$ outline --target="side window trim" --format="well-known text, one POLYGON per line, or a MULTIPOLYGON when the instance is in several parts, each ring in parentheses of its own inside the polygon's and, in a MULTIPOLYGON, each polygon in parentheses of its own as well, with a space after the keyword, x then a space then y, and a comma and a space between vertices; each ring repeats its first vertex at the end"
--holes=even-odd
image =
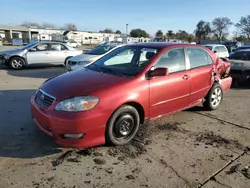
POLYGON ((215 64, 214 63, 214 60, 213 59, 207 51, 207 50, 204 49, 200 47, 187 46, 189 47, 185 47, 184 49, 186 60, 186 61, 188 64, 189 69, 187 70, 192 70, 197 68, 204 67, 211 65, 215 64), (208 64, 192 68, 191 67, 190 59, 188 55, 188 49, 189 49, 191 48, 198 49, 202 50, 206 53, 208 58, 211 60, 212 64, 208 64))
POLYGON ((159 56, 161 57, 158 57, 154 64, 151 66, 150 70, 153 70, 155 66, 159 61, 164 53, 168 52, 169 51, 179 49, 183 50, 184 56, 185 66, 185 70, 182 70, 169 73, 169 74, 173 74, 181 72, 188 70, 187 58, 185 52, 185 48, 183 47, 171 47, 173 48, 169 48, 162 52, 163 53, 159 56))

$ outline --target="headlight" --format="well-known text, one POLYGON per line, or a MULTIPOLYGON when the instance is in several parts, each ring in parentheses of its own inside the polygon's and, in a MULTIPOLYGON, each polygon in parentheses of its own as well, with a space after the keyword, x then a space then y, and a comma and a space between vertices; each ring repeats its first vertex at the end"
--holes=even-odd
POLYGON ((86 65, 92 62, 90 61, 80 61, 79 60, 78 65, 86 65))
POLYGON ((92 109, 98 104, 99 100, 97 97, 89 96, 79 96, 81 97, 70 98, 72 99, 67 99, 61 102, 56 105, 55 110, 60 111, 78 112, 90 110, 92 109))

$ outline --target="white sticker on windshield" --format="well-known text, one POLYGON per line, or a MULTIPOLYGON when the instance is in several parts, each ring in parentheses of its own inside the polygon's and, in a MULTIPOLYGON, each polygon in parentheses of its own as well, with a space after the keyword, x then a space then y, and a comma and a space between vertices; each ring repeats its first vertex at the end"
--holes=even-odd
POLYGON ((156 49, 146 48, 141 49, 142 52, 151 52, 156 53, 157 52, 156 49))

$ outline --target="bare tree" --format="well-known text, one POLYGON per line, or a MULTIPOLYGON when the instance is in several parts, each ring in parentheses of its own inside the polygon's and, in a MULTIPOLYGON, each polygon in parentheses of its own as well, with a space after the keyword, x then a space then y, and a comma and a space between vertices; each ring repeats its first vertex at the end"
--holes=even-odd
POLYGON ((50 23, 46 23, 46 22, 42 24, 41 27, 46 28, 55 28, 55 25, 50 23))
POLYGON ((245 16, 247 17, 241 17, 240 21, 235 25, 239 30, 241 34, 247 36, 248 39, 250 39, 250 15, 245 16))
POLYGON ((25 22, 22 23, 21 26, 28 27, 35 27, 40 28, 41 27, 38 23, 25 21, 25 22))
POLYGON ((228 30, 231 25, 233 24, 229 18, 225 17, 217 17, 219 18, 215 18, 212 22, 212 31, 217 40, 220 41, 224 38, 226 38, 229 34, 228 30))
POLYGON ((64 25, 64 29, 66 30, 70 30, 75 31, 77 30, 77 26, 76 28, 75 24, 71 23, 68 23, 64 25))

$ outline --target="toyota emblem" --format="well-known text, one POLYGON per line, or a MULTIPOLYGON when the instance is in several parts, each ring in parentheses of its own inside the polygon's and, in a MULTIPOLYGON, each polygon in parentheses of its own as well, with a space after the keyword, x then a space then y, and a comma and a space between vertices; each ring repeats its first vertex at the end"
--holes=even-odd
POLYGON ((41 100, 44 100, 45 97, 43 93, 40 97, 41 100))

